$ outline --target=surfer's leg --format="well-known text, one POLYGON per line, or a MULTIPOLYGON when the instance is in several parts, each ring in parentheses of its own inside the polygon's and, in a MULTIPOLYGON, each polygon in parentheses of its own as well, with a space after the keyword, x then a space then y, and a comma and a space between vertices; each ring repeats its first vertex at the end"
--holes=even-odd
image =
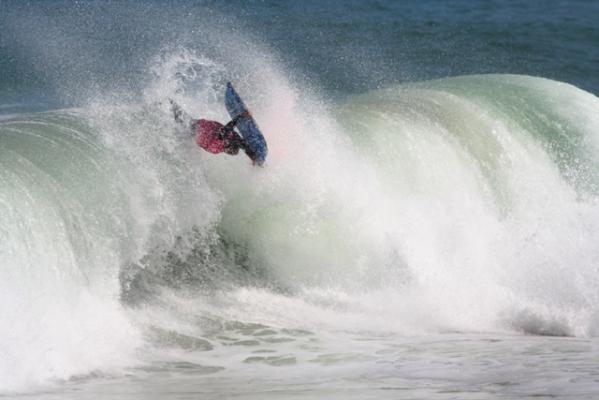
POLYGON ((253 164, 257 164, 256 163, 257 158, 255 153, 250 147, 246 146, 244 146, 243 149, 247 156, 252 160, 253 164))

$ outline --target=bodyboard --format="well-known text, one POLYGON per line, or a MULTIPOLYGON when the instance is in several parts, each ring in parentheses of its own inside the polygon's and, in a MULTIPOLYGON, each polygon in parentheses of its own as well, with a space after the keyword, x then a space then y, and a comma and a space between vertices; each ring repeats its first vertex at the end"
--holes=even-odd
MULTIPOLYGON (((246 147, 255 155, 255 161, 258 165, 262 165, 266 158, 268 151, 266 140, 260 131, 256 122, 251 115, 243 118, 235 125, 244 139, 246 147)), ((249 111, 229 81, 226 88, 225 97, 225 106, 232 119, 233 119, 245 111, 249 111)))

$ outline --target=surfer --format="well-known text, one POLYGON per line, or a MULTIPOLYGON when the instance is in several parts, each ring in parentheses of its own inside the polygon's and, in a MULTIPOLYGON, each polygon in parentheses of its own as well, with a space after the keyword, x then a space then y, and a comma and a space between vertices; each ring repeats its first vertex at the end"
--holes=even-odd
POLYGON ((252 160, 253 164, 259 164, 255 153, 246 145, 244 140, 235 130, 236 125, 244 118, 250 117, 249 111, 245 111, 237 116, 225 125, 215 121, 200 119, 194 119, 182 110, 180 106, 171 99, 169 99, 174 116, 175 121, 180 124, 189 126, 198 146, 211 153, 216 154, 224 152, 230 155, 237 155, 240 149, 244 150, 247 156, 252 160))

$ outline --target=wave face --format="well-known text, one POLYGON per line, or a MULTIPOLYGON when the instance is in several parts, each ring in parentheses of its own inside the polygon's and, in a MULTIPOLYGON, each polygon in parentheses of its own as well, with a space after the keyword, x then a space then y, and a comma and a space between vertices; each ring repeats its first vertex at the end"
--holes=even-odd
MULTIPOLYGON (((232 21, 210 12, 185 17, 189 8, 164 10, 153 4, 145 15, 133 5, 123 5, 121 14, 103 19, 78 6, 63 16, 17 9, 4 15, 3 26, 18 45, 0 44, 15 53, 2 61, 27 92, 40 81, 60 100, 57 105, 75 104, 79 107, 41 113, 20 97, 0 93, 5 116, 0 120, 0 356, 0 392, 31 391, 37 387, 95 376, 144 373, 181 359, 200 365, 210 362, 205 373, 238 368, 263 356, 241 358, 243 346, 267 345, 289 356, 264 358, 267 364, 299 363, 315 337, 343 352, 356 344, 348 338, 454 332, 470 333, 497 332, 579 336, 599 336, 597 263, 599 258, 599 98, 562 82, 522 75, 475 75, 394 86, 333 101, 326 99, 315 84, 301 80, 232 21), (221 88, 232 79, 268 138, 270 155, 265 168, 253 168, 245 157, 216 156, 199 151, 185 130, 175 126, 166 99, 173 98, 194 116, 226 121, 221 88), (31 77, 18 75, 21 65, 10 64, 30 54, 31 77), (127 27, 119 30, 101 28, 102 24, 127 27), (239 53, 247 55, 247 63, 238 63, 239 53)), ((86 5, 103 16, 103 4, 86 5)), ((365 75, 371 69, 355 65, 365 75)))

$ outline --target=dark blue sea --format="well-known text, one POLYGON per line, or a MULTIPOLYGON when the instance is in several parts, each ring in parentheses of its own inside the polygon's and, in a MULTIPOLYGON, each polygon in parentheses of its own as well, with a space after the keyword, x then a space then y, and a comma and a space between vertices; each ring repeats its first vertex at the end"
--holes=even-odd
POLYGON ((0 398, 55 399, 593 399, 599 397, 599 68, 599 2, 587 0, 525 1, 352 1, 56 1, 0 0, 0 398), (187 128, 175 124, 169 99, 193 117, 228 122, 223 100, 225 84, 232 81, 268 141, 269 155, 263 167, 255 167, 245 155, 210 154, 197 147, 187 128))

